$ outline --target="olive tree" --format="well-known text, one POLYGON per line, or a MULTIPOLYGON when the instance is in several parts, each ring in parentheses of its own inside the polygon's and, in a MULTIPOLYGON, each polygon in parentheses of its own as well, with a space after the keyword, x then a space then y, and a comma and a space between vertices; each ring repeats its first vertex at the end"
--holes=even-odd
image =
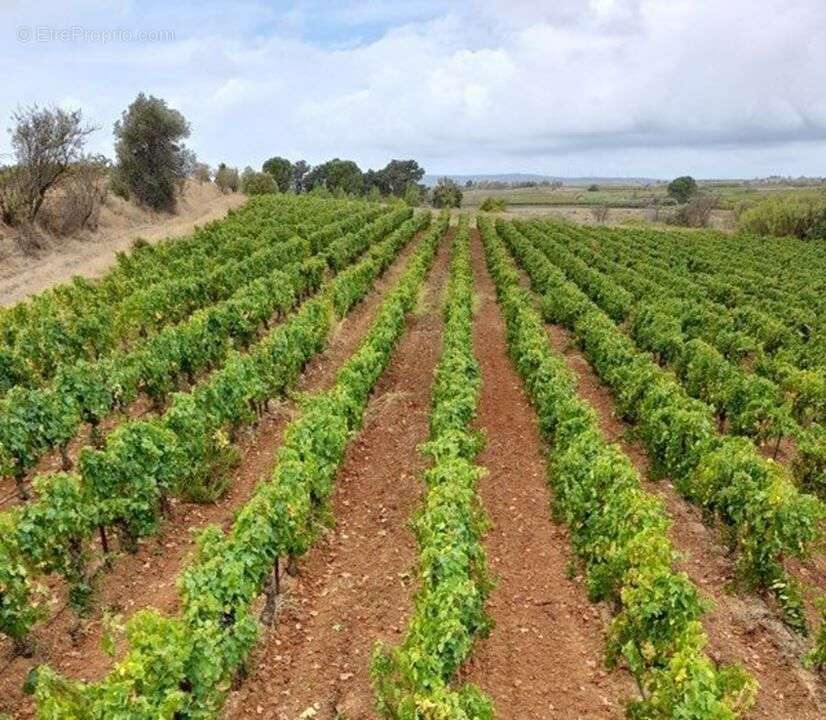
POLYGON ((83 124, 81 110, 69 111, 58 108, 42 108, 35 105, 17 110, 12 116, 14 127, 9 129, 15 164, 4 169, 0 175, 0 214, 5 223, 16 225, 24 221, 32 223, 36 220, 48 192, 57 185, 74 163, 81 159, 86 138, 95 128, 83 124))
POLYGON ((223 193, 238 192, 240 185, 240 180, 237 168, 230 168, 223 162, 219 164, 214 176, 214 181, 219 190, 223 193))
POLYGON ((116 172, 132 198, 156 210, 173 210, 176 203, 176 196, 183 181, 192 170, 194 156, 181 141, 190 135, 190 125, 180 112, 168 106, 164 100, 140 93, 114 126, 116 162, 116 172))

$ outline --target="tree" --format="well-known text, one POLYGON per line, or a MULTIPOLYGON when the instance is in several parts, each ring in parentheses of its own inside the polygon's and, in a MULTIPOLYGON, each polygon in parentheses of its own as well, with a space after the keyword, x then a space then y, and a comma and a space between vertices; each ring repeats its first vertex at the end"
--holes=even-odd
POLYGON ((216 185, 222 193, 237 192, 240 185, 238 170, 235 168, 231 168, 222 162, 219 166, 215 174, 214 181, 216 185))
POLYGON ((411 207, 417 207, 421 205, 422 201, 422 188, 417 182, 410 182, 405 191, 404 200, 407 205, 411 207))
POLYGON ((140 93, 114 126, 117 164, 116 171, 132 196, 139 202, 157 210, 173 211, 176 201, 176 191, 180 182, 187 177, 193 157, 181 141, 190 135, 190 126, 181 113, 167 106, 164 100, 140 93))
POLYGON ((36 219, 48 191, 54 187, 67 172, 72 164, 81 158, 86 138, 95 128, 83 124, 81 110, 69 112, 58 108, 42 108, 35 105, 18 110, 12 116, 15 127, 9 130, 16 166, 6 169, 0 177, 0 212, 4 221, 10 224, 17 224, 23 220, 33 223, 36 219))
POLYGON ((258 195, 275 192, 278 188, 271 174, 266 172, 257 172, 250 167, 246 167, 241 176, 241 188, 242 192, 248 195, 258 195))
POLYGON ((292 165, 292 185, 295 192, 300 193, 305 190, 305 177, 310 171, 310 166, 305 160, 299 160, 292 165))
POLYGON ((415 184, 421 181, 425 172, 414 159, 404 160, 394 160, 390 161, 386 167, 379 171, 383 182, 386 186, 386 193, 394 195, 398 197, 402 197, 411 183, 415 184))
POLYGON ((269 159, 263 163, 262 170, 271 175, 279 192, 285 192, 290 189, 293 177, 292 171, 294 166, 288 159, 277 156, 269 159))
POLYGON ((698 192, 697 184, 693 177, 689 176, 682 176, 673 180, 668 186, 668 194, 680 203, 685 203, 698 192))
POLYGON ((480 211, 487 212, 504 212, 507 207, 505 199, 501 197, 487 196, 479 206, 480 211))
POLYGON ((432 190, 432 203, 435 208, 457 208, 461 207, 463 195, 461 190, 455 181, 446 177, 438 179, 436 187, 432 190))
POLYGON ((716 205, 716 196, 709 194, 701 194, 697 193, 685 205, 677 209, 673 216, 669 219, 673 224, 701 228, 708 227, 711 218, 712 212, 716 205))
POLYGON ((363 190, 365 194, 372 197, 377 193, 379 196, 389 194, 389 189, 383 171, 377 171, 370 169, 363 174, 363 190))
POLYGON ((352 161, 335 158, 313 168, 306 176, 307 186, 312 189, 323 187, 334 194, 337 189, 348 195, 360 195, 363 190, 363 175, 357 164, 352 161))

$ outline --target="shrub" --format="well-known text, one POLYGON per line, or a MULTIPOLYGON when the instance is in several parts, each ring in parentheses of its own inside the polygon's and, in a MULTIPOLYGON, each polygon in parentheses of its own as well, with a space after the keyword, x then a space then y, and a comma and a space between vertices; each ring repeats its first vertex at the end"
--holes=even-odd
POLYGON ((251 195, 258 195, 276 192, 278 188, 272 175, 266 172, 257 172, 248 167, 244 171, 241 178, 241 189, 244 194, 251 195))
POLYGON ((707 194, 698 194, 692 198, 689 202, 675 211, 667 218, 667 223, 686 227, 703 228, 708 227, 712 211, 715 208, 717 200, 715 196, 707 194))
POLYGON ((48 197, 41 212, 40 224, 55 235, 64 236, 85 228, 95 229, 99 213, 108 192, 109 160, 102 156, 88 156, 73 164, 48 197))
POLYGON ((114 133, 116 140, 117 174, 127 187, 131 198, 156 210, 174 210, 178 187, 192 168, 193 156, 181 142, 190 132, 189 124, 180 112, 168 107, 164 100, 141 93, 115 124, 114 133))
POLYGON ((194 179, 203 184, 212 181, 212 171, 208 164, 200 162, 197 162, 194 167, 192 175, 194 179))
POLYGON ((422 201, 422 193, 421 188, 416 182, 410 182, 405 190, 404 201, 409 207, 418 207, 422 201))
POLYGON ((689 176, 682 176, 673 180, 668 186, 668 195, 680 203, 687 203, 691 197, 697 194, 698 190, 697 184, 693 177, 689 176))
POLYGON ((344 195, 357 195, 362 193, 364 186, 364 180, 363 173, 354 161, 335 158, 313 168, 305 175, 304 182, 305 188, 315 189, 323 186, 333 194, 339 189, 344 195))
POLYGON ((26 215, 26 204, 24 192, 24 179, 20 166, 0 167, 0 220, 10 226, 16 226, 25 221, 26 215))
POLYGON ((759 235, 784 236, 794 236, 806 240, 826 239, 826 194, 817 194, 798 197, 780 197, 768 198, 742 213, 738 221, 738 229, 744 232, 759 235))
POLYGON ((461 207, 463 197, 463 193, 455 181, 447 177, 439 178, 436 186, 432 192, 432 203, 435 208, 457 208, 461 207))
POLYGON ((237 169, 228 167, 224 162, 220 164, 215 174, 214 181, 216 185, 222 193, 237 192, 240 186, 239 174, 237 169))
POLYGON ((598 192, 600 187, 596 184, 592 184, 587 188, 588 192, 598 192))
POLYGON ((607 221, 609 214, 609 209, 608 205, 604 204, 600 204, 591 208, 591 212, 595 220, 599 223, 604 223, 607 221))
POLYGON ((486 212, 504 212, 506 209, 506 201, 502 198, 495 198, 491 196, 487 196, 480 205, 480 210, 486 212))

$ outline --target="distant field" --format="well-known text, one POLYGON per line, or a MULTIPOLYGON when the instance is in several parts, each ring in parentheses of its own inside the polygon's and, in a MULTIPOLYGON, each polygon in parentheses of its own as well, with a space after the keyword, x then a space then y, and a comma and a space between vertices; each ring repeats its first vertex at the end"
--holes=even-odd
MULTIPOLYGON (((587 186, 565 186, 557 188, 546 186, 497 189, 491 188, 473 188, 464 190, 463 207, 477 210, 486 197, 503 198, 508 206, 504 217, 533 217, 550 215, 581 223, 591 224, 597 222, 594 210, 601 206, 609 208, 609 214, 605 222, 614 225, 649 223, 660 224, 667 210, 675 204, 668 195, 666 183, 647 185, 613 185, 597 186, 597 190, 589 190, 587 186), (654 209, 659 206, 660 214, 654 209)), ((714 194, 719 199, 710 219, 710 228, 726 231, 734 231, 738 212, 769 196, 781 196, 790 198, 826 192, 826 185, 764 184, 749 184, 737 182, 700 183, 701 191, 714 194)))
POLYGON ((516 206, 580 206, 607 205, 611 207, 622 207, 643 208, 653 204, 656 199, 663 201, 668 196, 665 185, 648 187, 617 186, 601 188, 597 191, 589 191, 584 187, 564 187, 556 189, 549 187, 494 189, 475 188, 464 191, 464 204, 470 207, 477 207, 487 196, 504 197, 509 205, 516 206))
MULTIPOLYGON (((572 207, 583 206, 606 205, 613 208, 648 208, 657 202, 661 204, 669 202, 666 183, 648 186, 632 185, 614 185, 598 186, 598 190, 589 190, 584 186, 565 186, 560 188, 538 187, 498 189, 475 188, 464 190, 464 204, 469 207, 477 207, 487 196, 504 197, 510 206, 547 206, 551 207, 568 206, 572 207)), ((743 204, 748 204, 771 195, 793 195, 823 191, 826 186, 799 186, 787 184, 701 183, 701 190, 718 195, 720 209, 733 210, 743 204)))

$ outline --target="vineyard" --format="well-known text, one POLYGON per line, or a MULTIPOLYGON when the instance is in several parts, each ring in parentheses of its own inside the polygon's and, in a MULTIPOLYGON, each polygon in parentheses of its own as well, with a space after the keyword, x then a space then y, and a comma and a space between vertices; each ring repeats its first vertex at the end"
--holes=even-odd
POLYGON ((215 718, 452 720, 614 718, 659 720, 812 719, 826 717, 826 251, 822 243, 695 231, 581 226, 548 219, 512 220, 413 209, 404 204, 267 193, 183 239, 135 244, 100 280, 75 279, 0 312, 0 717, 48 720, 169 720, 215 718))

